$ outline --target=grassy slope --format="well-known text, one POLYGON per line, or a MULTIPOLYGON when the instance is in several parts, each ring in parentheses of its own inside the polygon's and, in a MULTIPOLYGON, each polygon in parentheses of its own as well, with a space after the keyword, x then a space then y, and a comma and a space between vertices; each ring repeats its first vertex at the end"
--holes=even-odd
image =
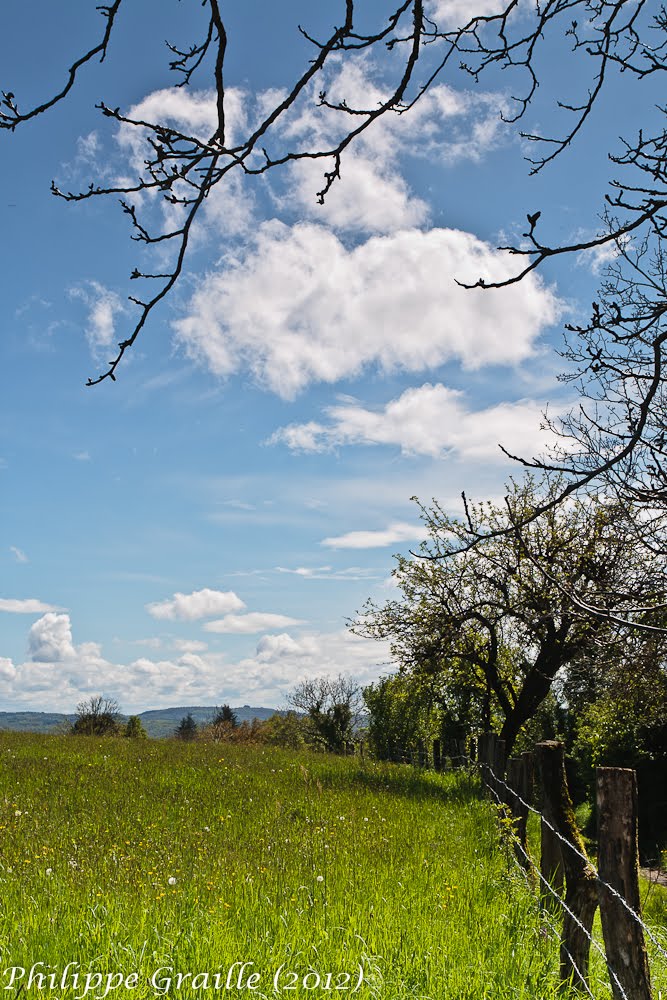
MULTIPOLYGON (((85 969, 140 974, 136 990, 119 989, 108 996, 141 998, 156 995, 146 981, 163 964, 185 973, 225 971, 235 961, 250 960, 261 974, 259 989, 271 995, 273 974, 283 963, 302 977, 312 968, 322 976, 350 971, 353 986, 361 964, 365 973, 358 996, 458 998, 555 998, 556 950, 525 887, 499 844, 494 816, 465 776, 440 776, 328 757, 212 745, 167 744, 0 733, 0 971, 41 961, 59 969, 72 960, 85 969)), ((238 991, 192 991, 187 986, 171 992, 175 997, 237 995, 238 991)), ((31 990, 23 995, 54 999, 80 992, 31 990)), ((346 994, 301 987, 285 996, 346 994)))

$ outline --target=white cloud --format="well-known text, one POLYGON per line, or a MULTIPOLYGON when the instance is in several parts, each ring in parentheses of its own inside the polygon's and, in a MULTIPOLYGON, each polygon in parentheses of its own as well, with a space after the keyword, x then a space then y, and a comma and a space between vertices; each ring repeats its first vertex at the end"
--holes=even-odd
POLYGON ((72 643, 72 635, 69 615, 49 612, 32 625, 28 638, 28 650, 31 661, 49 663, 62 661, 72 658, 75 652, 72 643))
POLYGON ((441 30, 447 29, 449 30, 463 27, 470 21, 473 16, 482 17, 497 14, 505 10, 508 5, 506 0, 476 0, 473 10, 469 0, 429 0, 426 6, 426 10, 428 17, 435 21, 441 30))
MULTIPOLYGON (((340 230, 362 233, 386 233, 426 223, 430 211, 426 203, 411 192, 402 172, 402 160, 407 157, 423 157, 449 165, 466 160, 478 161, 499 143, 506 100, 501 94, 455 89, 443 84, 432 85, 406 115, 387 112, 359 135, 343 155, 340 173, 320 206, 315 194, 325 186, 324 173, 333 169, 334 160, 294 160, 288 167, 287 192, 276 200, 282 209, 291 209, 340 230)), ((376 108, 391 96, 386 86, 378 81, 372 60, 365 54, 329 60, 329 74, 312 85, 307 98, 285 116, 279 134, 285 149, 333 149, 354 124, 346 113, 319 105, 319 91, 326 90, 328 103, 356 109, 376 108)))
POLYGON ((3 682, 3 699, 5 703, 38 710, 48 707, 58 711, 71 711, 82 699, 101 692, 117 698, 123 710, 129 712, 172 705, 219 704, 221 700, 279 707, 290 689, 306 676, 335 676, 342 671, 364 685, 377 678, 388 658, 387 644, 357 638, 342 630, 329 633, 310 633, 296 638, 284 632, 261 637, 251 655, 232 662, 223 654, 200 650, 190 650, 175 658, 154 659, 144 656, 123 664, 107 660, 96 643, 73 644, 69 616, 46 616, 31 631, 31 660, 16 665, 9 658, 0 658, 0 677, 3 682))
POLYGON ((300 624, 300 620, 279 614, 256 612, 241 615, 227 615, 222 619, 209 622, 203 626, 205 631, 213 633, 228 634, 251 634, 268 631, 277 628, 283 628, 300 624))
POLYGON ((294 451, 322 451, 341 445, 396 445, 405 453, 437 457, 451 451, 464 459, 503 461, 505 457, 498 447, 499 443, 515 453, 533 455, 544 451, 551 437, 542 429, 544 405, 530 400, 523 400, 513 403, 505 402, 474 412, 466 406, 463 392, 428 383, 408 390, 378 410, 371 410, 352 400, 325 409, 327 423, 292 424, 278 430, 269 438, 269 444, 284 443, 294 451))
POLYGON ((359 566, 349 566, 344 569, 335 569, 331 566, 297 566, 294 570, 284 566, 276 566, 276 573, 288 573, 301 577, 305 580, 373 580, 382 579, 377 575, 377 570, 369 569, 359 566))
POLYGON ((357 567, 350 567, 338 570, 334 570, 331 566, 289 568, 278 566, 276 572, 300 576, 305 579, 321 580, 358 581, 369 579, 379 579, 377 572, 372 569, 357 567))
POLYGON ((361 549, 384 547, 402 542, 422 539, 424 535, 424 527, 403 522, 392 522, 386 529, 378 530, 355 530, 339 536, 327 537, 321 541, 321 545, 338 549, 342 548, 361 549))
POLYGON ((191 300, 188 315, 176 323, 177 337, 187 354, 221 377, 248 369, 260 383, 285 398, 292 398, 311 383, 336 381, 357 376, 372 366, 383 371, 423 371, 457 358, 469 370, 490 364, 515 364, 531 355, 539 333, 558 318, 558 300, 539 278, 532 275, 505 290, 462 289, 455 281, 498 280, 515 274, 516 260, 465 232, 444 229, 403 231, 386 237, 375 237, 350 250, 333 234, 318 225, 302 224, 290 228, 276 221, 262 224, 252 245, 229 258, 223 271, 207 275, 191 300))
POLYGON ((162 620, 171 620, 178 619, 190 621, 241 610, 245 607, 244 603, 233 591, 223 592, 205 588, 188 594, 176 592, 171 599, 146 605, 146 611, 155 618, 162 620))
POLYGON ((17 671, 11 659, 3 657, 0 657, 0 678, 6 681, 14 681, 17 675, 17 671))
POLYGON ((173 641, 173 645, 176 650, 183 653, 196 653, 205 652, 208 648, 207 643, 200 640, 195 640, 175 639, 173 641))
POLYGON ((9 550, 13 555, 17 563, 26 564, 29 561, 27 556, 24 551, 19 548, 15 546, 9 546, 9 550))
POLYGON ((114 292, 106 288, 97 281, 91 280, 80 286, 70 289, 70 296, 83 302, 88 308, 88 316, 86 330, 86 336, 92 351, 96 356, 103 349, 116 342, 118 338, 116 332, 116 319, 118 315, 126 314, 128 310, 127 304, 114 292))
POLYGON ((298 640, 286 633, 264 636, 258 643, 256 649, 257 658, 262 662, 280 660, 286 657, 299 658, 306 656, 311 656, 315 653, 317 645, 313 637, 308 637, 298 640))
MULTIPOLYGON (((383 165, 382 161, 350 151, 345 157, 341 169, 341 179, 334 184, 321 206, 315 196, 323 186, 323 161, 300 161, 292 166, 288 193, 277 202, 282 209, 299 209, 301 217, 305 214, 338 230, 367 233, 390 233, 400 229, 419 226, 427 222, 429 215, 428 206, 423 200, 411 194, 407 183, 399 173, 383 165)), ((332 165, 325 161, 325 167, 329 169, 332 165)))
MULTIPOLYGON (((217 104, 215 91, 167 88, 150 93, 129 109, 128 117, 135 120, 166 124, 205 143, 209 141, 217 128, 217 104)), ((191 235, 191 249, 203 240, 207 233, 222 238, 241 235, 252 222, 254 202, 240 171, 236 170, 226 175, 224 182, 215 186, 208 196, 191 235)), ((154 150, 147 142, 147 137, 153 133, 140 127, 121 124, 117 137, 121 150, 125 153, 136 176, 145 174, 145 160, 154 156, 154 150)), ((238 88, 229 87, 225 90, 226 140, 228 145, 239 141, 248 129, 248 95, 238 88)), ((173 205, 160 196, 158 202, 162 215, 164 231, 176 228, 182 223, 185 211, 182 205, 173 205)), ((151 191, 132 196, 134 204, 147 208, 147 199, 155 201, 158 192, 151 191)), ((172 193, 178 197, 191 194, 191 188, 177 182, 172 188, 172 193)))
POLYGON ((4 612, 25 614, 41 614, 45 612, 50 612, 58 610, 55 606, 46 603, 36 599, 0 599, 0 612, 4 612))

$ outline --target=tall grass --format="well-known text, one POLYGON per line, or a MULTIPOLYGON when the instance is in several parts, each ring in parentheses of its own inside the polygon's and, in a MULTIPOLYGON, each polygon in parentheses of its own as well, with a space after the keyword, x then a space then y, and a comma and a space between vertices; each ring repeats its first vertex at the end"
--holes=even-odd
MULTIPOLYGON (((11 983, 11 967, 27 969, 3 995, 39 996, 45 1000, 81 997, 86 983, 58 985, 66 963, 78 963, 72 971, 136 978, 109 992, 107 996, 140 999, 160 995, 172 978, 169 995, 181 998, 239 994, 302 996, 352 993, 365 997, 493 1000, 558 997, 557 948, 509 855, 501 848, 493 809, 479 798, 474 780, 464 774, 433 775, 404 768, 269 749, 2 733, 0 747, 0 990, 11 983), (42 961, 38 971, 55 974, 53 991, 46 979, 27 988, 28 969, 42 961), (255 963, 240 972, 236 962, 255 963), (189 975, 178 988, 177 974, 189 975)), ((86 996, 103 996, 105 982, 86 996)))

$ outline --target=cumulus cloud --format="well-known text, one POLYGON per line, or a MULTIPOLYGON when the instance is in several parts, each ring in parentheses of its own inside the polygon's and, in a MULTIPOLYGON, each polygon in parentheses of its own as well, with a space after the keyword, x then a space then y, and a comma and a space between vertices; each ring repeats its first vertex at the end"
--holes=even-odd
POLYGON ((46 603, 36 599, 0 599, 0 612, 4 612, 25 614, 41 614, 45 612, 50 612, 58 610, 55 606, 46 603))
POLYGON ((204 618, 208 618, 241 610, 245 607, 245 603, 232 591, 224 592, 206 588, 187 594, 176 592, 171 599, 147 604, 146 609, 150 615, 157 619, 164 620, 173 620, 177 619, 191 621, 204 618))
POLYGON ((31 658, 22 664, 0 656, 0 677, 3 682, 3 696, 7 702, 39 710, 47 704, 55 710, 70 711, 82 699, 102 691, 117 698, 126 712, 177 704, 219 704, 222 700, 280 707, 288 691, 306 676, 337 676, 341 671, 366 684, 377 678, 388 658, 387 645, 355 637, 344 631, 293 636, 286 632, 262 636, 251 654, 233 661, 221 653, 192 648, 173 658, 153 659, 144 655, 125 664, 105 659, 97 643, 73 644, 69 616, 46 616, 30 631, 31 658))
POLYGON ((72 658, 75 652, 72 642, 72 635, 69 615, 49 612, 32 625, 28 638, 28 650, 31 661, 49 663, 62 661, 72 658))
POLYGON ((6 681, 12 681, 16 679, 17 671, 11 659, 4 657, 0 657, 0 678, 6 681))
POLYGON ((398 543, 422 539, 424 534, 423 526, 410 524, 405 522, 393 522, 387 528, 379 530, 355 530, 339 536, 328 537, 322 540, 320 544, 332 548, 364 549, 384 547, 398 543))
MULTIPOLYGON (((473 14, 469 0, 429 0, 426 6, 426 11, 429 17, 442 29, 454 29, 463 27, 470 21, 473 14)), ((489 16, 500 13, 506 9, 507 5, 506 0, 476 0, 474 8, 474 15, 478 17, 489 16)))
POLYGON ((428 221, 429 209, 425 202, 411 193, 407 183, 397 170, 391 169, 380 160, 351 151, 346 155, 341 172, 341 180, 335 183, 327 195, 323 205, 318 202, 316 194, 323 186, 323 171, 321 161, 300 161, 292 166, 288 193, 277 201, 282 209, 300 209, 300 216, 306 215, 337 230, 359 233, 390 233, 400 229, 420 226, 428 221))
POLYGON ((220 377, 248 369, 259 383, 290 400, 310 384, 354 377, 372 367, 384 371, 424 371, 455 359, 471 370, 489 364, 515 364, 530 356, 537 336, 559 316, 558 299, 534 274, 503 290, 462 289, 455 281, 498 280, 515 274, 516 261, 470 234, 451 229, 410 230, 372 239, 350 250, 325 228, 307 223, 289 227, 275 221, 262 224, 253 243, 228 259, 224 270, 207 275, 193 296, 186 316, 176 323, 177 338, 187 353, 220 377))
POLYGON ((300 620, 279 614, 256 612, 241 615, 227 615, 222 619, 209 622, 204 625, 204 630, 212 633, 229 634, 251 634, 269 631, 276 628, 282 628, 300 624, 300 620))
MULTIPOLYGON (((389 112, 379 118, 345 150, 340 174, 321 205, 315 194, 324 187, 324 173, 334 168, 333 160, 295 160, 288 166, 286 192, 276 199, 281 209, 292 210, 342 231, 358 233, 388 233, 428 222, 429 206, 411 191, 402 171, 405 157, 425 157, 448 166, 466 160, 478 161, 499 143, 502 117, 508 103, 501 94, 454 89, 442 83, 431 86, 405 116, 389 112)), ((391 96, 367 53, 329 62, 329 72, 312 86, 306 99, 285 116, 279 135, 286 148, 319 149, 334 148, 351 127, 350 117, 344 113, 318 104, 319 91, 326 90, 328 103, 355 108, 376 108, 391 96)))
MULTIPOLYGON (((127 117, 138 121, 157 122, 170 125, 175 129, 202 142, 208 142, 217 129, 217 103, 215 90, 205 90, 166 88, 151 92, 129 109, 127 117)), ((194 245, 202 241, 204 231, 226 238, 244 233, 252 221, 254 201, 239 171, 227 175, 224 182, 214 187, 207 198, 192 234, 194 245)), ((239 142, 249 127, 248 110, 252 103, 246 93, 238 88, 230 87, 225 90, 226 136, 228 145, 239 142)), ((154 149, 146 143, 151 131, 139 127, 122 124, 118 132, 118 142, 136 176, 143 174, 145 169, 144 161, 154 155, 154 149)), ((185 210, 182 205, 173 205, 160 196, 157 201, 162 213, 164 230, 176 228, 183 222, 185 210)), ((148 201, 155 200, 158 193, 153 191, 131 196, 134 203, 146 209, 148 201)), ((178 181, 171 189, 176 197, 191 195, 191 189, 178 181)))
POLYGON ((530 400, 502 403, 473 412, 466 406, 464 392, 450 389, 441 384, 432 385, 428 383, 416 388, 410 388, 381 408, 370 409, 353 400, 325 409, 328 422, 324 424, 313 422, 289 425, 276 431, 269 440, 270 444, 285 443, 291 450, 311 452, 323 451, 342 445, 396 445, 405 453, 438 457, 448 452, 473 460, 504 460, 499 443, 516 453, 535 454, 544 451, 551 437, 542 429, 544 405, 530 400))

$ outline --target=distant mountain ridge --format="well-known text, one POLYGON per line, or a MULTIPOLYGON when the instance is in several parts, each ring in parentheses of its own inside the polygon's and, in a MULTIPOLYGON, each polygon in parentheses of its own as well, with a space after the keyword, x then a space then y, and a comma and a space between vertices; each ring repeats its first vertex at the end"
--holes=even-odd
MULTIPOLYGON (((180 706, 146 711, 137 713, 150 737, 159 738, 171 735, 182 718, 190 713, 198 724, 208 722, 213 716, 218 706, 180 706)), ((56 733, 66 731, 76 717, 74 713, 62 713, 27 711, 10 712, 0 711, 0 730, 7 730, 46 733, 56 733)), ((278 709, 244 705, 233 709, 239 721, 250 721, 254 718, 264 720, 276 713, 278 709)), ((120 718, 125 722, 129 716, 123 713, 120 718)))

